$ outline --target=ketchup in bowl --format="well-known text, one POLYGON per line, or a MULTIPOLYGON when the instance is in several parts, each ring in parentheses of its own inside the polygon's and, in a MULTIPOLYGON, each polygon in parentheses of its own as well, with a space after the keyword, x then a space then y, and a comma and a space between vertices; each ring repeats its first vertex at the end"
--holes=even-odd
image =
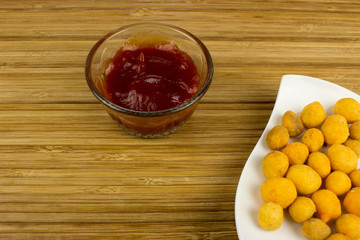
POLYGON ((140 47, 134 46, 125 46, 116 53, 112 62, 110 62, 105 72, 105 91, 108 99, 119 106, 136 111, 159 111, 169 109, 177 106, 185 102, 195 95, 198 90, 199 78, 196 67, 190 56, 189 56, 175 45, 170 43, 162 43, 157 45, 140 47))
POLYGON ((90 89, 96 97, 104 106, 106 111, 115 122, 126 131, 136 136, 147 138, 153 138, 166 136, 174 132, 185 123, 195 110, 200 100, 204 95, 212 82, 213 70, 213 64, 210 54, 204 44, 192 34, 180 28, 166 24, 154 23, 138 23, 125 26, 108 33, 97 42, 91 50, 87 58, 85 71, 86 79, 90 89))

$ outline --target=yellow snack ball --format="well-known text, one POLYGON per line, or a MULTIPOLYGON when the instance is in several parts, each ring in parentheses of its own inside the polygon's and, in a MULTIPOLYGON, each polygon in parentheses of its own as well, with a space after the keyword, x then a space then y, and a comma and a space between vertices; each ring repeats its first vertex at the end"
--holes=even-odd
POLYGON ((322 178, 324 178, 328 176, 331 171, 330 161, 329 159, 324 153, 320 152, 314 152, 310 154, 307 161, 307 165, 314 169, 320 176, 322 178))
POLYGON ((359 140, 360 142, 360 120, 359 120, 355 122, 350 126, 349 132, 350 130, 350 137, 356 140, 359 140))
POLYGON ((265 156, 262 162, 262 167, 263 173, 266 178, 275 177, 283 177, 286 173, 288 169, 289 165, 289 161, 287 155, 279 151, 272 151, 265 156))
POLYGON ((318 173, 310 167, 306 165, 293 165, 291 166, 290 166, 286 175, 286 178, 291 180, 294 184, 298 193, 304 195, 310 194, 318 190, 322 184, 322 180, 318 173))
POLYGON ((308 219, 310 220, 305 221, 301 229, 302 232, 305 237, 310 240, 324 240, 331 234, 331 230, 329 226, 323 221, 321 219, 313 218, 308 219))
POLYGON ((321 189, 312 194, 311 198, 316 206, 316 210, 315 215, 325 222, 328 222, 329 220, 338 218, 341 214, 341 205, 340 201, 336 195, 332 191, 325 189, 321 189))
POLYGON ((349 129, 348 124, 345 118, 346 117, 336 114, 328 117, 325 120, 321 127, 321 130, 324 136, 324 138, 325 142, 329 145, 344 143, 348 138, 349 134, 349 129))
POLYGON ((292 165, 297 164, 301 164, 305 163, 309 154, 309 151, 306 145, 300 142, 293 142, 289 144, 281 151, 286 154, 289 160, 289 164, 292 165))
POLYGON ((300 196, 296 198, 296 200, 289 206, 288 210, 291 217, 294 221, 299 223, 307 220, 311 218, 315 212, 316 210, 315 204, 313 202, 310 198, 302 196, 300 196))
POLYGON ((331 173, 330 173, 328 177, 325 180, 325 188, 332 191, 333 192, 338 196, 340 196, 348 192, 351 188, 351 181, 349 176, 343 172, 339 171, 335 171, 331 173))
POLYGON ((343 214, 343 215, 339 217, 336 221, 336 228, 337 232, 342 233, 349 237, 353 239, 360 239, 360 221, 359 217, 353 214, 343 214))
POLYGON ((344 145, 350 148, 356 153, 357 157, 360 157, 360 141, 354 139, 348 138, 344 143, 344 145))
POLYGON ((283 126, 275 126, 268 132, 266 142, 269 148, 273 150, 277 150, 281 149, 286 146, 289 140, 289 134, 287 128, 283 126))
POLYGON ((343 116, 347 119, 348 123, 352 123, 358 120, 360 120, 360 103, 355 100, 356 99, 350 98, 342 98, 335 103, 334 110, 335 114, 339 114, 343 116))
POLYGON ((296 199, 297 195, 296 189, 294 184, 291 180, 281 177, 273 177, 266 180, 261 187, 261 194, 262 198, 266 203, 271 202, 279 204, 282 208, 286 208, 287 207, 296 199))
POLYGON ((341 233, 337 233, 333 234, 328 238, 326 239, 329 240, 351 240, 351 238, 341 233))
POLYGON ((260 227, 264 229, 264 230, 268 230, 270 231, 278 229, 281 225, 283 220, 283 209, 280 205, 275 203, 270 202, 264 204, 260 206, 258 214, 258 220, 260 227))
POLYGON ((303 124, 300 119, 295 113, 291 111, 286 111, 282 118, 282 126, 286 127, 288 130, 290 137, 295 137, 299 135, 303 132, 304 128, 303 124))
POLYGON ((323 107, 319 102, 315 101, 315 102, 309 104, 304 107, 300 115, 301 121, 302 119, 303 125, 307 128, 314 128, 320 126, 321 124, 325 119, 326 115, 325 111, 323 107))
POLYGON ((315 152, 321 149, 324 144, 324 136, 322 132, 319 129, 315 128, 311 128, 307 130, 306 130, 301 140, 308 148, 310 152, 315 152))
POLYGON ((352 171, 356 169, 358 163, 357 156, 354 151, 353 151, 349 148, 341 144, 334 144, 328 148, 327 155, 330 161, 331 166, 332 170, 337 171, 341 171, 347 174, 351 173, 352 171))
POLYGON ((355 187, 348 192, 344 199, 343 204, 346 210, 350 213, 352 213, 358 216, 360 216, 360 187, 355 187))
POLYGON ((353 187, 360 187, 360 169, 358 169, 354 170, 352 173, 351 171, 350 177, 353 187))

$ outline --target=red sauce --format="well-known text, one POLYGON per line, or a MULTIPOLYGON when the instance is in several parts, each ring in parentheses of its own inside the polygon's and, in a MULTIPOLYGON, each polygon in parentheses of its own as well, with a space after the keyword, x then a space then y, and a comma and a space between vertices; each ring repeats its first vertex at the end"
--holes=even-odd
POLYGON ((119 50, 115 55, 112 62, 107 67, 105 76, 107 98, 112 102, 122 107, 133 110, 140 111, 158 111, 172 108, 181 104, 193 97, 198 89, 199 78, 197 73, 197 69, 189 55, 182 51, 175 45, 169 43, 159 44, 160 45, 139 47, 127 46, 119 50))

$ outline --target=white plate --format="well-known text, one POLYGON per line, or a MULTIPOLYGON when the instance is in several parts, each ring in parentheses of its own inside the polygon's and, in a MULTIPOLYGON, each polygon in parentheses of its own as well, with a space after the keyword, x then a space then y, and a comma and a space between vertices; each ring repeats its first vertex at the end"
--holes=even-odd
MULTIPOLYGON (((264 156, 271 151, 266 144, 266 136, 269 130, 276 125, 280 125, 282 116, 288 109, 299 115, 303 107, 312 102, 319 101, 323 106, 327 114, 327 116, 334 113, 333 108, 337 100, 346 97, 350 97, 355 99, 360 102, 360 96, 344 88, 332 83, 319 79, 297 75, 285 75, 282 78, 274 108, 267 125, 263 133, 249 157, 241 174, 237 190, 235 204, 235 216, 237 232, 240 240, 261 240, 265 239, 288 240, 302 240, 306 239, 301 232, 301 224, 293 222, 285 210, 283 225, 275 231, 266 231, 261 229, 258 224, 257 217, 259 207, 264 203, 261 197, 260 190, 262 183, 267 179, 263 176, 261 163, 264 156)), ((360 167, 360 160, 357 166, 360 167)))

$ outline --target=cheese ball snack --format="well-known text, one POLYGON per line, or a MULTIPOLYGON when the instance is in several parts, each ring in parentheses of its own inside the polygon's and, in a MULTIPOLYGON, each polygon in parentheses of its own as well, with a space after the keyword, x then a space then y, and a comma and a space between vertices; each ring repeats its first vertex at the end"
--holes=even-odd
POLYGON ((315 102, 309 104, 304 107, 300 115, 300 117, 304 126, 307 128, 314 128, 320 126, 325 119, 326 115, 325 111, 323 107, 319 102, 315 101, 315 102))
POLYGON ((326 189, 322 189, 313 193, 311 197, 316 207, 316 211, 315 215, 325 222, 328 222, 329 220, 338 218, 341 214, 342 213, 340 200, 338 198, 332 191, 326 189))
POLYGON ((287 128, 283 126, 279 126, 279 125, 272 128, 267 135, 266 142, 269 148, 273 150, 279 150, 286 146, 289 140, 289 134, 287 128))
POLYGON ((352 149, 356 154, 359 159, 360 155, 360 141, 354 139, 348 138, 344 143, 344 145, 352 149))
POLYGON ((331 170, 330 160, 329 159, 324 153, 320 152, 314 152, 310 154, 307 161, 307 165, 314 169, 320 176, 321 178, 325 178, 326 177, 330 174, 331 170))
POLYGON ((266 230, 274 230, 280 227, 284 218, 282 210, 287 210, 291 218, 298 223, 304 223, 301 230, 306 238, 311 239, 349 240, 360 239, 355 233, 357 229, 360 235, 360 187, 356 184, 360 184, 360 169, 356 169, 360 152, 360 103, 353 99, 344 98, 337 101, 334 107, 334 114, 327 117, 324 109, 319 102, 313 102, 304 107, 299 118, 293 111, 286 111, 282 117, 281 124, 272 128, 267 134, 266 143, 272 151, 265 156, 262 162, 263 173, 267 179, 261 187, 261 195, 265 203, 260 207, 264 213, 260 216, 260 208, 258 218, 260 227, 266 230), (331 235, 330 225, 335 227, 335 219, 337 224, 336 231, 331 235), (290 180, 290 182, 283 181, 285 179, 290 180), (296 139, 289 139, 296 136, 296 139))
POLYGON ((360 120, 359 120, 355 122, 350 126, 349 132, 350 130, 350 137, 356 140, 360 141, 360 120))
POLYGON ((351 171, 350 177, 352 184, 353 187, 360 187, 360 169, 358 169, 354 170, 352 173, 351 171))
POLYGON ((310 218, 309 220, 305 221, 301 229, 302 232, 305 237, 310 240, 323 240, 327 238, 331 233, 331 230, 329 226, 323 221, 319 219, 315 218, 310 218))
POLYGON ((267 179, 263 184, 260 189, 262 198, 263 199, 265 203, 271 202, 279 204, 282 208, 286 208, 287 207, 292 203, 293 203, 297 196, 297 194, 296 189, 294 184, 291 180, 281 177, 274 177, 267 179))
POLYGON ((305 163, 309 154, 309 150, 307 146, 304 144, 300 142, 293 142, 289 144, 281 151, 286 154, 289 160, 289 163, 290 165, 301 164, 305 163))
POLYGON ((289 161, 287 156, 283 152, 277 151, 272 151, 265 156, 262 162, 262 167, 263 173, 266 178, 275 177, 283 177, 286 173, 288 169, 289 165, 289 161))
POLYGON ((318 190, 322 184, 322 180, 318 173, 310 167, 306 165, 293 165, 291 166, 290 166, 286 175, 286 178, 291 180, 294 184, 298 193, 304 195, 310 194, 318 190))
POLYGON ((356 187, 352 189, 346 194, 346 195, 344 199, 343 204, 345 208, 348 212, 357 215, 359 218, 360 216, 360 187, 356 187))
POLYGON ((335 114, 339 114, 345 117, 348 123, 352 123, 358 120, 360 120, 360 103, 355 100, 356 99, 350 98, 342 98, 335 103, 334 110, 335 114))
POLYGON ((286 127, 288 130, 290 137, 295 137, 299 135, 303 132, 304 128, 303 124, 299 117, 293 112, 291 111, 286 111, 282 118, 282 126, 286 127))
POLYGON ((336 228, 337 232, 341 233, 351 238, 352 239, 360 239, 360 221, 359 217, 353 214, 343 214, 343 215, 339 217, 336 221, 336 228))
POLYGON ((275 203, 270 202, 264 204, 260 206, 258 214, 258 222, 261 228, 265 230, 269 230, 270 231, 278 229, 281 225, 283 220, 283 209, 280 205, 275 203))
POLYGON ((352 240, 351 238, 341 233, 337 233, 333 234, 328 238, 326 239, 329 240, 352 240))
POLYGON ((348 124, 345 118, 346 117, 344 117, 340 115, 337 114, 327 117, 321 127, 321 130, 324 136, 324 138, 325 142, 329 145, 338 144, 344 143, 348 138, 349 134, 349 129, 348 124))
POLYGON ((307 130, 306 130, 301 140, 308 148, 310 152, 314 152, 318 151, 323 147, 324 143, 324 136, 323 134, 319 129, 315 128, 311 128, 307 130))
POLYGON ((347 174, 351 173, 352 171, 356 169, 358 163, 357 156, 354 151, 353 151, 349 148, 341 144, 334 144, 328 148, 327 153, 328 158, 329 158, 332 170, 337 171, 341 171, 347 174))
POLYGON ((351 188, 352 184, 349 176, 343 172, 339 171, 335 171, 331 173, 330 173, 328 177, 325 180, 325 188, 332 191, 333 192, 338 196, 340 196, 348 192, 351 188))
POLYGON ((288 207, 289 214, 294 221, 300 223, 305 221, 311 218, 315 212, 316 210, 315 204, 313 202, 310 198, 302 196, 300 196, 296 198, 296 200, 288 207))

